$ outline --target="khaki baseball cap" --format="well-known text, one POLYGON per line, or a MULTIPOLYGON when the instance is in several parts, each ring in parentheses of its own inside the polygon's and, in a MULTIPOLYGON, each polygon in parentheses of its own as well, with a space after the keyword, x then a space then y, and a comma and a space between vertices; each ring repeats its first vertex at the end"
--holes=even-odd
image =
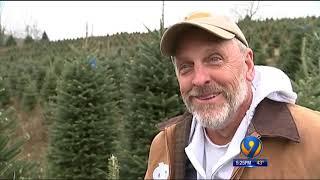
POLYGON ((189 16, 185 17, 183 21, 175 24, 169 27, 165 32, 162 37, 160 45, 160 49, 163 55, 170 56, 174 55, 176 43, 177 38, 182 31, 188 28, 193 27, 197 27, 207 31, 223 39, 229 39, 236 38, 242 42, 245 46, 249 47, 244 35, 236 23, 232 21, 228 18, 224 16, 209 14, 211 13, 198 11, 199 12, 192 12, 189 16))

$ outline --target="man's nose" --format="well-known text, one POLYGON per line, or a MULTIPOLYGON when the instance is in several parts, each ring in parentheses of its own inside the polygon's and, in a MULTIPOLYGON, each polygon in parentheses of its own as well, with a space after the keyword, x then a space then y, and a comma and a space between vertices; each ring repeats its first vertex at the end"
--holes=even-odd
POLYGON ((192 82, 193 85, 196 86, 202 86, 209 83, 210 81, 210 76, 207 69, 202 65, 195 65, 194 70, 194 76, 192 82))

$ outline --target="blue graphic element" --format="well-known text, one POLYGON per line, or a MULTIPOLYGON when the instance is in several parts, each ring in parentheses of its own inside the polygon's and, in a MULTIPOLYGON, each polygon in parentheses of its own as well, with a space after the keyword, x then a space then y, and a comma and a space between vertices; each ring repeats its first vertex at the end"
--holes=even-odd
POLYGON ((258 159, 254 158, 256 157, 261 153, 262 149, 262 144, 261 140, 256 137, 252 136, 246 136, 242 141, 240 145, 240 149, 242 154, 243 154, 248 158, 244 159, 233 159, 233 166, 242 167, 247 167, 251 168, 258 167, 267 167, 268 165, 268 160, 266 159, 258 159))
POLYGON ((248 167, 267 167, 268 165, 268 160, 266 159, 234 159, 233 162, 233 166, 248 167))
POLYGON ((242 153, 249 158, 253 158, 259 155, 262 149, 262 142, 257 138, 253 136, 247 136, 249 137, 245 137, 241 143, 240 148, 242 153))

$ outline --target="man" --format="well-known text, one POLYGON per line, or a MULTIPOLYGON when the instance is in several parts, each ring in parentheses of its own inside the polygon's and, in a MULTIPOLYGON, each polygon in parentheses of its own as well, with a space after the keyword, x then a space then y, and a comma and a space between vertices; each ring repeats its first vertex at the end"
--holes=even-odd
POLYGON ((181 95, 188 111, 184 115, 173 118, 159 125, 161 131, 154 139, 150 148, 148 167, 145 177, 147 179, 252 179, 261 178, 265 179, 306 178, 320 178, 320 144, 318 140, 320 136, 320 113, 294 104, 297 96, 292 90, 290 79, 280 70, 272 67, 262 66, 254 66, 254 55, 247 42, 245 37, 237 25, 228 18, 203 12, 194 12, 182 21, 168 28, 161 39, 161 52, 172 58, 180 88, 181 95), (233 166, 233 159, 244 157, 240 151, 241 141, 247 136, 253 136, 259 138, 264 146, 259 157, 268 160, 268 167, 246 168, 233 166))

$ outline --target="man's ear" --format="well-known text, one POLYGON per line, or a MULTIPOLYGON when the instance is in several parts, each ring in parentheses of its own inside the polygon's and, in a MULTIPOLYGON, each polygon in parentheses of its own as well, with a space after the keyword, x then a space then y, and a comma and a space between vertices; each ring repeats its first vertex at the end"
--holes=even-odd
POLYGON ((247 66, 246 80, 251 81, 249 82, 253 81, 254 77, 254 69, 253 54, 254 56, 252 49, 248 48, 247 47, 245 59, 245 63, 247 66))

